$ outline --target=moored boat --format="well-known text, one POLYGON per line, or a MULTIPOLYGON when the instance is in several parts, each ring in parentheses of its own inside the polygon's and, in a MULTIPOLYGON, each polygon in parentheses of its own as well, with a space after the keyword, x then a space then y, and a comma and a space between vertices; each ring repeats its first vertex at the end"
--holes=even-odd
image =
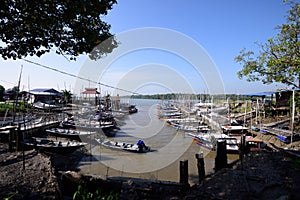
POLYGON ((84 131, 74 130, 59 128, 52 128, 50 129, 46 129, 46 132, 53 136, 63 137, 76 140, 82 140, 80 139, 85 138, 92 135, 96 133, 97 132, 84 131))
POLYGON ((68 129, 74 129, 82 131, 91 132, 95 132, 99 133, 103 132, 107 137, 114 137, 116 133, 116 132, 112 130, 117 129, 119 129, 118 128, 115 123, 111 122, 105 122, 89 121, 91 122, 83 121, 77 122, 71 121, 67 120, 69 121, 65 121, 61 122, 60 126, 63 128, 68 129))
POLYGON ((67 154, 72 153, 78 149, 79 149, 85 146, 88 143, 79 142, 67 141, 53 140, 46 138, 32 138, 32 141, 24 142, 25 146, 30 147, 42 152, 54 153, 61 154, 67 154))
POLYGON ((108 148, 116 150, 127 151, 137 153, 145 153, 150 151, 150 147, 145 145, 145 144, 142 140, 138 140, 138 142, 134 144, 135 143, 118 142, 110 140, 106 140, 99 138, 97 138, 96 141, 101 145, 108 148))
POLYGON ((189 133, 189 135, 193 137, 195 142, 199 145, 205 148, 213 151, 216 150, 216 146, 218 141, 226 140, 226 147, 227 153, 237 153, 239 152, 239 148, 237 139, 233 137, 230 137, 224 134, 220 133, 208 133, 202 134, 204 133, 199 134, 195 134, 189 133))

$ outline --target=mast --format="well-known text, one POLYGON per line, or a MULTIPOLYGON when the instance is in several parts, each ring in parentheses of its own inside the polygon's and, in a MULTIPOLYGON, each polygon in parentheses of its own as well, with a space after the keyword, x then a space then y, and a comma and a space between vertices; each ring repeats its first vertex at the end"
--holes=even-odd
POLYGON ((245 101, 245 107, 244 120, 244 128, 245 126, 246 121, 247 109, 247 101, 245 101))
POLYGON ((20 87, 21 78, 23 67, 23 65, 21 65, 21 69, 19 78, 18 83, 16 95, 15 101, 13 107, 13 122, 15 122, 16 108, 18 102, 18 98, 20 87))
POLYGON ((231 122, 230 111, 230 108, 229 97, 227 98, 228 112, 227 110, 228 114, 228 123, 230 126, 231 122))
POLYGON ((295 114, 295 90, 293 90, 292 97, 292 111, 291 126, 291 145, 293 141, 294 122, 295 114))
POLYGON ((211 96, 211 124, 213 124, 213 96, 211 96))
POLYGON ((250 129, 252 137, 253 137, 252 126, 252 116, 253 118, 252 113, 252 100, 250 103, 250 129))
POLYGON ((259 110, 258 98, 256 101, 256 125, 258 122, 258 108, 259 110))

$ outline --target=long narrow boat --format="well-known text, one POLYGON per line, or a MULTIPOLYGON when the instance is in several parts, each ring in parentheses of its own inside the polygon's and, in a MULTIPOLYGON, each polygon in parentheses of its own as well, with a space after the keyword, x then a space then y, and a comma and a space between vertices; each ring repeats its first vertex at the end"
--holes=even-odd
POLYGON ((97 132, 84 131, 74 130, 59 128, 52 128, 50 129, 46 129, 46 132, 53 136, 55 136, 67 138, 75 140, 82 140, 82 139, 92 135, 96 133, 97 132))
POLYGON ((117 142, 109 140, 104 140, 100 138, 99 138, 95 140, 101 145, 108 148, 115 150, 127 151, 137 153, 145 153, 150 151, 150 147, 146 146, 142 140, 139 140, 136 144, 130 143, 121 142, 117 142))
POLYGON ((270 142, 270 144, 272 147, 274 149, 280 152, 285 156, 290 158, 299 160, 300 158, 300 151, 288 149, 281 148, 276 146, 274 143, 270 142))
POLYGON ((75 123, 74 121, 64 121, 59 125, 63 128, 68 129, 73 129, 85 131, 95 132, 99 133, 102 132, 108 137, 114 137, 116 133, 114 130, 119 128, 113 123, 111 122, 102 122, 101 124, 98 122, 93 121, 89 122, 79 122, 75 123))
POLYGON ((221 126, 221 129, 224 131, 222 132, 228 135, 240 135, 248 130, 248 128, 243 126, 239 126, 238 124, 238 126, 224 125, 225 126, 221 126))
POLYGON ((296 159, 300 160, 300 151, 293 150, 289 150, 285 149, 282 151, 285 156, 290 157, 288 158, 296 159))
POLYGON ((196 134, 188 133, 188 135, 192 136, 197 144, 205 148, 213 151, 216 150, 216 146, 217 142, 222 140, 226 140, 226 147, 227 153, 238 153, 239 151, 238 142, 236 138, 227 136, 227 135, 220 133, 208 133, 202 134, 204 133, 198 134, 196 134))
POLYGON ((87 143, 80 142, 62 141, 57 140, 53 140, 46 138, 32 138, 32 141, 26 142, 23 143, 28 147, 30 147, 42 152, 54 153, 61 154, 67 154, 72 153, 78 149, 79 149, 85 146, 87 143))

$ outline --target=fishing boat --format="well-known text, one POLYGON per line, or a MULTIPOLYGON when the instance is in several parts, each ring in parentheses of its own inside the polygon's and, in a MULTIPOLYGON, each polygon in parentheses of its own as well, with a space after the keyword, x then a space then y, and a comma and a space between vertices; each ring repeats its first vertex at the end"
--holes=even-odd
POLYGON ((87 121, 81 120, 77 122, 75 122, 71 120, 65 120, 60 123, 60 127, 64 128, 65 129, 73 129, 80 130, 88 132, 95 132, 99 133, 102 132, 108 137, 114 137, 116 133, 114 130, 114 129, 118 129, 115 123, 113 122, 105 122, 91 121, 87 121))
POLYGON ((285 155, 285 156, 290 158, 293 159, 298 159, 299 161, 300 157, 300 151, 285 149, 282 150, 283 155, 285 155))
POLYGON ((142 140, 138 140, 138 142, 134 144, 135 143, 118 142, 110 140, 105 140, 101 138, 97 138, 96 141, 101 145, 108 148, 115 150, 127 151, 137 153, 145 153, 150 151, 150 147, 146 146, 144 142, 142 140))
POLYGON ((259 132, 260 130, 260 129, 252 125, 251 127, 251 131, 252 130, 256 132, 259 132))
POLYGON ((296 159, 299 160, 300 158, 300 151, 298 150, 289 149, 277 147, 274 143, 270 142, 270 144, 273 148, 274 149, 280 152, 285 156, 292 159, 296 159))
POLYGON ((96 133, 97 132, 83 131, 75 130, 59 128, 52 128, 50 129, 46 129, 46 132, 53 136, 62 137, 77 140, 82 140, 80 139, 85 138, 92 135, 96 133))
POLYGON ((135 105, 130 105, 128 109, 129 111, 128 110, 129 114, 137 113, 138 111, 138 110, 135 105))
POLYGON ((216 149, 217 142, 225 140, 226 142, 226 147, 227 153, 237 153, 239 152, 239 148, 237 139, 233 137, 230 137, 225 134, 219 133, 214 133, 196 134, 188 133, 188 135, 192 136, 197 144, 209 150, 215 151, 216 149))
POLYGON ((291 143, 292 139, 293 138, 293 141, 299 141, 300 139, 300 135, 298 134, 293 135, 293 137, 291 135, 284 134, 282 131, 281 134, 277 134, 276 137, 278 139, 282 142, 287 143, 285 144, 291 143))
POLYGON ((194 118, 184 118, 182 119, 166 119, 166 123, 171 126, 177 130, 187 132, 207 132, 210 130, 208 125, 205 124, 201 121, 197 120, 194 118))
POLYGON ((209 150, 215 150, 216 140, 215 138, 208 135, 202 135, 189 133, 189 135, 193 137, 194 141, 195 142, 199 145, 209 150))
POLYGON ((247 132, 248 128, 243 126, 239 126, 225 125, 226 126, 221 126, 221 129, 224 131, 222 132, 228 135, 240 135, 244 133, 245 132, 247 132))
POLYGON ((42 152, 54 153, 59 154, 67 154, 72 153, 78 149, 79 149, 85 146, 88 143, 79 142, 67 141, 53 140, 46 138, 32 138, 32 140, 30 141, 24 142, 25 146, 30 148, 30 147, 42 152))
POLYGON ((206 133, 210 130, 208 126, 207 125, 199 126, 185 125, 181 124, 177 124, 173 126, 176 129, 181 131, 190 132, 199 132, 206 133))

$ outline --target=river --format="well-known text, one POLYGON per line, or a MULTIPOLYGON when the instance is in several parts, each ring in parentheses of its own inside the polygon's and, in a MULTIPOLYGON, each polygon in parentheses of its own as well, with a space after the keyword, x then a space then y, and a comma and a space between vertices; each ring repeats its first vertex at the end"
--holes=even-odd
MULTIPOLYGON (((120 126, 120 130, 118 130, 115 137, 110 140, 125 142, 136 143, 140 138, 144 141, 146 145, 151 147, 151 152, 142 154, 119 151, 108 149, 100 145, 94 146, 90 146, 90 151, 93 156, 84 157, 78 165, 82 173, 86 174, 102 176, 102 177, 111 176, 131 177, 175 182, 179 182, 179 163, 184 160, 188 160, 189 182, 191 184, 197 183, 198 179, 196 158, 195 154, 200 153, 204 153, 205 169, 206 174, 213 173, 215 153, 207 150, 194 143, 192 138, 186 135, 184 132, 178 131, 168 125, 162 120, 158 118, 158 112, 157 105, 162 101, 154 100, 128 99, 129 104, 135 104, 138 109, 137 113, 129 115, 124 118, 125 125, 120 126)), ((229 157, 229 159, 235 159, 237 156, 229 157)))

